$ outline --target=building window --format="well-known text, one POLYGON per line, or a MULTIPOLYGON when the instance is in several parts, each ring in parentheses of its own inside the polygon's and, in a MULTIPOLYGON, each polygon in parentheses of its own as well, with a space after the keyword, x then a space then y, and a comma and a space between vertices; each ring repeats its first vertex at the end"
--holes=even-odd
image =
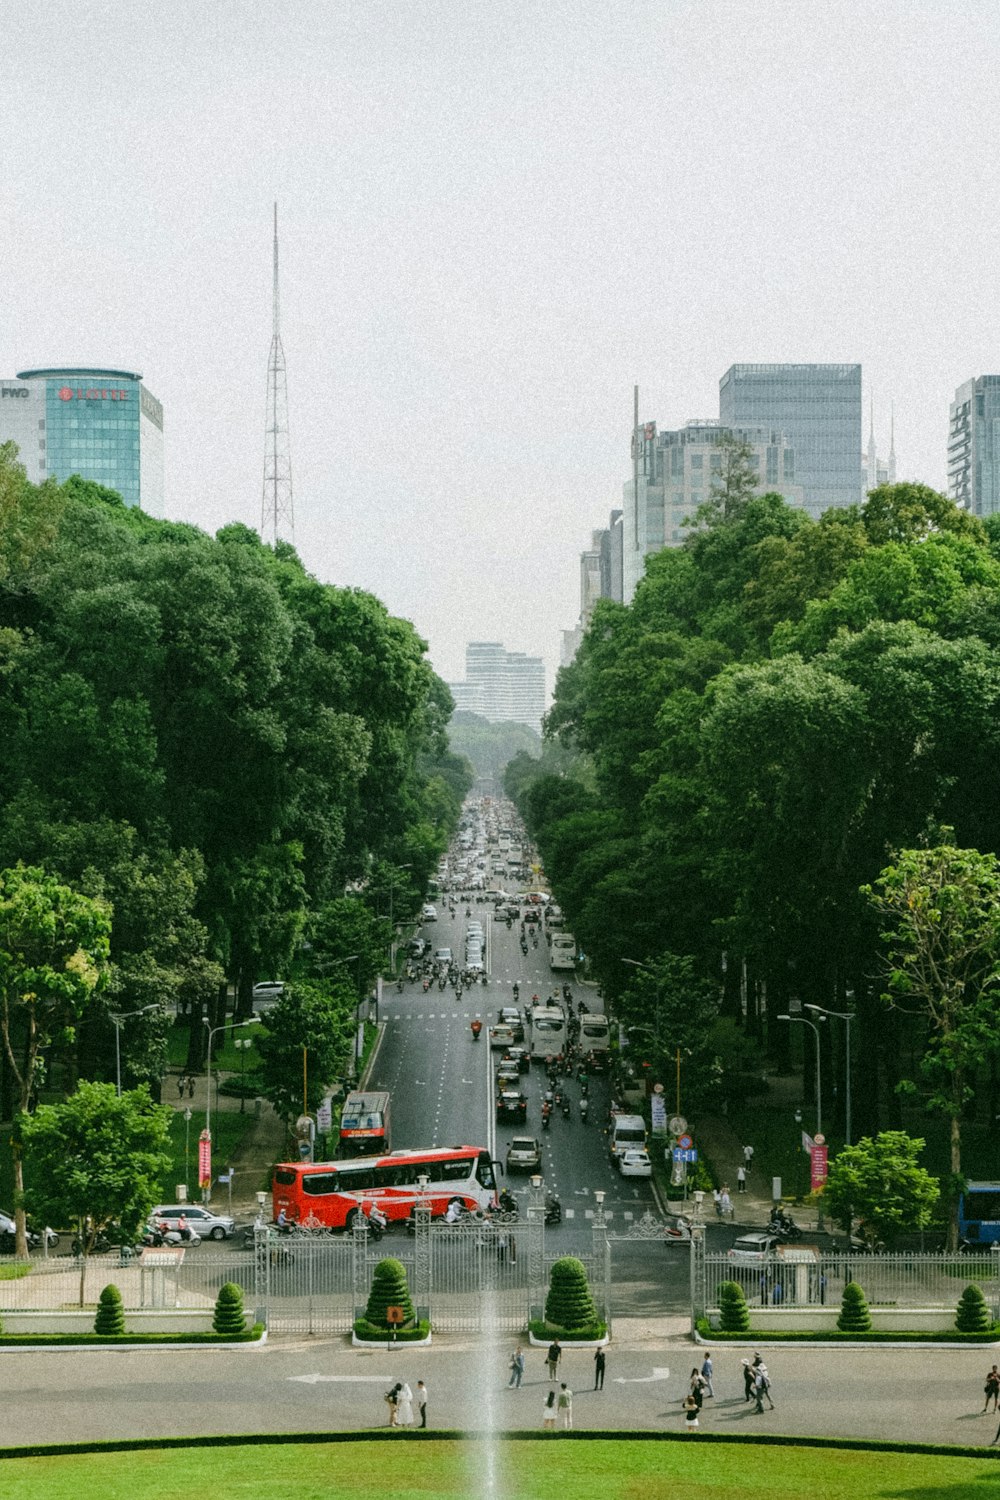
POLYGON ((699 470, 703 468, 703 454, 691 454, 690 459, 691 469, 699 469, 699 470))

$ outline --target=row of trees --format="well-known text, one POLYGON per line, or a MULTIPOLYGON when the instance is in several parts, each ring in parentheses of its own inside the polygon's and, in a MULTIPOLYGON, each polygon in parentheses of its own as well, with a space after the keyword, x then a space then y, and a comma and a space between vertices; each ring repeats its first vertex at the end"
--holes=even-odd
POLYGON ((206 1027, 223 1022, 232 995, 237 1017, 249 1016, 255 980, 297 973, 344 1038, 357 1001, 387 957, 389 910, 397 920, 415 909, 456 824, 472 771, 446 743, 451 696, 426 659, 424 641, 369 593, 323 585, 308 574, 288 544, 267 548, 246 526, 226 526, 215 537, 126 508, 116 494, 79 479, 33 486, 9 444, 0 447, 0 842, 3 995, 0 999, 0 1119, 32 1105, 41 1088, 70 1093, 78 1080, 113 1077, 116 1041, 109 1015, 143 1012, 121 1029, 121 1069, 127 1082, 160 1079, 174 1008, 191 1017, 189 1072, 202 1067, 206 1027), (65 948, 35 989, 16 929, 37 901, 40 951, 51 919, 65 934, 65 948))
MULTIPOLYGON (((934 907, 940 889, 968 877, 967 899, 989 905, 992 856, 1000 845, 1000 527, 960 511, 946 498, 918 484, 883 486, 859 509, 832 511, 815 521, 774 495, 755 496, 747 455, 735 453, 685 545, 653 555, 630 607, 601 600, 574 664, 560 672, 542 758, 515 757, 504 779, 541 850, 550 880, 621 1017, 651 1031, 669 1057, 680 1040, 703 1064, 690 1069, 692 1106, 720 1090, 747 1097, 748 1039, 787 1066, 790 1028, 772 1024, 798 1000, 854 1012, 854 1134, 901 1125, 900 1084, 921 1077, 955 1123, 974 1095, 990 1119, 1000 1107, 1000 1035, 992 989, 996 950, 976 914, 986 960, 955 979, 963 1009, 961 1067, 955 1070, 955 1025, 942 1023, 932 985, 916 997, 905 959, 915 938, 892 907, 894 893, 934 907), (887 969, 886 941, 897 955, 887 969)), ((830 1038, 825 1059, 843 1075, 830 1038)))

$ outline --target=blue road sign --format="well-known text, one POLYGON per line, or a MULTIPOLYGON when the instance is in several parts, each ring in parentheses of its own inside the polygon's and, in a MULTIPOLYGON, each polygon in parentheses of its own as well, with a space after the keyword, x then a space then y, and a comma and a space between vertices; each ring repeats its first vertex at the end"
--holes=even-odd
POLYGON ((697 1149, 686 1149, 679 1147, 674 1147, 672 1153, 674 1162, 682 1162, 693 1163, 698 1161, 698 1154, 697 1149))

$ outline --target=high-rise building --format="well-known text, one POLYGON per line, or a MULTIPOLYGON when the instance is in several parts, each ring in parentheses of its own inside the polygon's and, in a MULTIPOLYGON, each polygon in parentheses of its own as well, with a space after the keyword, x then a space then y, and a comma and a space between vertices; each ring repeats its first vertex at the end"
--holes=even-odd
POLYGON ((466 649, 466 682, 449 684, 457 706, 468 707, 493 722, 516 722, 526 724, 539 732, 545 708, 545 673, 543 659, 516 652, 507 652, 501 642, 470 642, 466 649))
POLYGON ((977 516, 984 517, 1000 511, 1000 375, 987 375, 969 380, 957 388, 950 410, 948 449, 948 476, 949 494, 958 504, 977 516))
POLYGON ((880 485, 896 483, 896 458, 894 446, 894 416, 890 420, 890 451, 887 459, 879 458, 876 445, 874 419, 874 399, 871 403, 870 432, 868 448, 862 457, 863 489, 865 495, 880 485))
POLYGON ((687 422, 685 428, 658 432, 654 422, 641 423, 637 432, 640 453, 633 455, 633 474, 638 471, 637 500, 634 494, 634 477, 625 484, 622 532, 622 599, 629 604, 645 571, 646 555, 666 548, 680 546, 690 533, 688 525, 701 505, 709 499, 722 470, 721 438, 731 437, 750 446, 758 475, 757 493, 778 492, 792 505, 803 505, 803 490, 797 471, 797 454, 782 432, 759 427, 728 427, 714 419, 687 422))
POLYGON ((730 367, 720 380, 720 420, 731 427, 764 427, 783 433, 795 454, 795 479, 803 490, 805 507, 813 517, 832 507, 842 508, 862 502, 862 407, 861 366, 857 364, 737 364, 730 367))
POLYGON ((601 597, 621 603, 623 596, 622 561, 623 529, 622 510, 616 509, 611 512, 608 527, 601 532, 601 554, 600 563, 601 597))
POLYGON ((141 375, 126 371, 69 366, 20 372, 14 380, 0 380, 0 442, 14 440, 30 480, 38 484, 50 476, 62 481, 75 473, 118 492, 126 504, 158 517, 164 514, 163 407, 142 383, 141 375))

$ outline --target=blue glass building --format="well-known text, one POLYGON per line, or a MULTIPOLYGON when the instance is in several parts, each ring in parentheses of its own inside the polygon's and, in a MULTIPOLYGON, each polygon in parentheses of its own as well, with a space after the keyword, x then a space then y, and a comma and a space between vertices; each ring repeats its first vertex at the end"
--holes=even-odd
POLYGON ((30 478, 37 482, 50 476, 63 481, 75 473, 118 492, 128 506, 139 506, 152 515, 163 515, 163 408, 143 385, 141 375, 127 371, 71 366, 18 372, 16 381, 0 383, 0 442, 10 437, 17 443, 30 478))
POLYGON ((862 503, 862 393, 860 364, 739 364, 731 366, 720 381, 720 420, 729 427, 765 427, 783 433, 795 455, 795 483, 802 489, 804 506, 814 517, 828 510, 862 503))

